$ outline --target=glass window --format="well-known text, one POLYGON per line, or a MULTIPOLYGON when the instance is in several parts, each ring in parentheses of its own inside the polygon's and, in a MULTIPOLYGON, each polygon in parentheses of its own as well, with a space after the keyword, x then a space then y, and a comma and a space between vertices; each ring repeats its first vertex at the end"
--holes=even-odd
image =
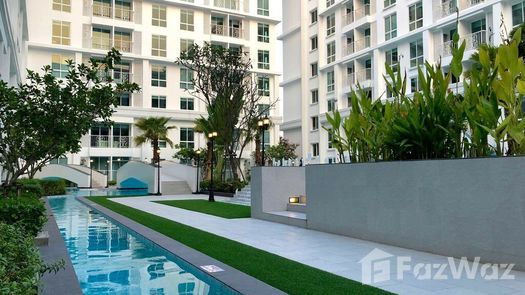
POLYGON ((394 49, 387 50, 385 53, 385 63, 391 67, 394 72, 397 72, 398 70, 398 52, 397 48, 392 48, 394 49))
POLYGON ((111 0, 93 0, 93 15, 96 16, 104 17, 108 17, 108 18, 112 16, 111 4, 111 0))
POLYGON ((70 22, 60 21, 53 21, 52 24, 52 44, 69 45, 70 45, 70 22))
POLYGON ((327 64, 329 64, 335 61, 336 57, 336 46, 335 41, 333 41, 328 44, 327 45, 327 64))
POLYGON ((180 128, 180 144, 183 148, 184 147, 192 149, 194 148, 194 129, 192 128, 180 128))
POLYGON ((388 40, 396 37, 397 35, 397 18, 396 14, 393 14, 386 17, 385 18, 385 40, 388 40))
POLYGON ((269 55, 269 51, 265 50, 258 50, 258 68, 260 69, 264 69, 269 70, 270 68, 269 55))
POLYGON ((181 30, 192 31, 194 31, 194 12, 190 10, 186 10, 182 9, 180 13, 181 14, 180 27, 181 30))
POLYGON ((131 65, 129 61, 126 61, 122 60, 114 63, 113 76, 114 81, 117 83, 132 82, 131 71, 131 65))
POLYGON ((327 72, 327 77, 326 75, 327 81, 327 92, 333 92, 335 89, 335 77, 333 69, 332 71, 327 72))
POLYGON ((486 22, 485 18, 481 18, 483 19, 480 19, 471 23, 471 32, 474 33, 475 33, 487 30, 486 29, 486 22))
POLYGON ((258 0, 257 3, 257 13, 258 15, 269 16, 269 0, 258 0))
POLYGON ((166 6, 159 5, 157 4, 153 4, 152 7, 152 25, 155 26, 166 27, 167 25, 167 17, 166 6))
POLYGON ((310 16, 311 24, 313 24, 317 22, 318 20, 318 13, 317 9, 310 11, 310 16))
POLYGON ((166 87, 166 66, 156 65, 152 65, 151 80, 151 84, 152 86, 161 87, 166 87))
POLYGON ((194 89, 193 80, 193 71, 190 70, 186 68, 181 68, 180 71, 180 88, 183 89, 194 89))
POLYGON ((313 89, 315 90, 311 90, 311 104, 315 104, 318 103, 319 95, 318 89, 313 89))
POLYGON ((384 6, 385 8, 393 5, 396 3, 396 0, 384 0, 384 6))
POLYGON ((72 56, 57 55, 59 54, 53 54, 52 57, 52 67, 51 65, 53 75, 58 78, 64 78, 68 75, 69 67, 66 61, 68 60, 72 60, 72 56))
POLYGON ((188 39, 181 39, 180 42, 180 50, 181 52, 188 51, 194 44, 194 40, 188 39))
POLYGON ((71 12, 71 0, 53 0, 52 6, 53 10, 61 11, 66 12, 71 12))
POLYGON ((318 63, 316 62, 317 63, 312 63, 311 66, 311 77, 315 77, 318 76, 318 63))
POLYGON ((332 131, 332 129, 328 130, 328 148, 331 149, 335 147, 333 147, 334 139, 334 135, 332 131))
POLYGON ((326 6, 327 8, 331 6, 335 3, 335 0, 326 0, 326 6))
POLYGON ((319 129, 319 118, 316 116, 312 117, 311 118, 311 130, 314 131, 319 129))
POLYGON ((313 143, 312 146, 312 156, 315 157, 319 156, 319 143, 313 143))
POLYGON ((421 1, 410 6, 409 7, 409 29, 410 31, 414 30, 423 26, 423 6, 421 1))
POLYGON ((131 21, 132 19, 132 13, 133 13, 130 0, 115 0, 115 18, 127 21, 131 21))
POLYGON ((317 36, 313 36, 311 39, 311 50, 316 50, 318 47, 318 38, 317 36))
POLYGON ((270 81, 269 77, 259 76, 258 79, 258 95, 263 96, 270 96, 270 81))
POLYGON ((258 104, 258 112, 259 116, 265 117, 269 117, 270 115, 270 105, 268 104, 258 104))
POLYGON ((152 46, 151 53, 152 51, 152 56, 155 56, 166 57, 166 36, 158 35, 152 35, 152 46))
POLYGON ((152 108, 161 108, 165 109, 166 107, 166 96, 152 96, 152 108))
POLYGON ((512 22, 513 26, 516 26, 522 24, 525 20, 525 2, 521 2, 512 6, 512 22))
POLYGON ((180 109, 183 110, 194 110, 194 99, 192 98, 188 98, 182 97, 180 100, 180 109))
POLYGON ((418 79, 419 78, 415 77, 410 79, 411 87, 411 92, 413 93, 417 91, 420 91, 421 89, 421 85, 419 84, 418 79))
POLYGON ((424 64, 423 39, 419 39, 415 41, 410 43, 410 66, 412 67, 416 67, 424 64))
POLYGON ((333 99, 331 99, 327 101, 328 105, 327 103, 327 108, 328 112, 331 112, 337 110, 337 100, 333 99))
POLYGON ((258 41, 260 42, 269 43, 269 25, 267 24, 258 23, 258 41))
POLYGON ((327 22, 327 36, 330 36, 335 33, 335 14, 330 14, 332 15, 327 16, 326 20, 327 22))
POLYGON ((129 93, 122 93, 119 97, 117 104, 119 106, 130 106, 130 100, 131 94, 129 93))

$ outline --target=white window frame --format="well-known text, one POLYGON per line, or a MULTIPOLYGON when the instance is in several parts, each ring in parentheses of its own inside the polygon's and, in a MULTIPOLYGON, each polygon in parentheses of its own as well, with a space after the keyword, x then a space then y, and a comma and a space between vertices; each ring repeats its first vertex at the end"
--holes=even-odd
POLYGON ((189 69, 185 68, 181 68, 180 71, 180 88, 183 89, 194 89, 194 85, 192 81, 193 79, 193 71, 189 69))
POLYGON ((53 10, 58 11, 67 12, 71 12, 71 0, 53 0, 52 7, 53 10))
POLYGON ((385 20, 385 40, 389 40, 393 38, 397 37, 397 14, 395 13, 385 17, 384 22, 385 20), (389 24, 390 28, 390 30, 387 30, 387 24, 389 24))
POLYGON ((152 39, 151 52, 152 56, 166 57, 167 53, 167 48, 166 50, 167 42, 167 37, 163 35, 152 35, 152 39), (164 46, 162 46, 162 43, 164 43, 164 46))
POLYGON ((331 35, 335 34, 335 12, 334 14, 328 15, 326 18, 326 23, 327 27, 326 31, 327 37, 331 36, 331 35))
POLYGON ((327 87, 327 92, 331 92, 335 91, 335 74, 334 70, 330 70, 332 71, 328 71, 326 75, 327 87))
POLYGON ((166 6, 157 4, 153 4, 152 7, 152 26, 167 27, 167 8, 166 6))
POLYGON ((270 54, 269 50, 258 50, 258 62, 257 64, 259 69, 263 69, 268 70, 270 69, 270 54))
POLYGON ((409 6, 409 31, 412 31, 422 27, 423 25, 423 5, 421 1, 420 1, 409 6), (411 19, 412 14, 412 10, 414 10, 413 15, 416 19, 411 19), (420 11, 421 15, 419 17, 421 18, 418 18, 418 13, 420 11))
POLYGON ((180 100, 180 109, 183 110, 195 110, 195 102, 194 98, 188 97, 181 97, 180 100), (191 103, 192 108, 189 108, 190 104, 191 103), (185 108, 183 108, 183 104, 185 104, 185 108))
POLYGON ((151 100, 151 107, 153 108, 166 109, 167 107, 167 97, 162 95, 152 95, 151 100), (155 107, 153 103, 154 100, 157 100, 157 106, 155 107), (164 107, 161 107, 161 102, 163 101, 164 103, 164 107))
POLYGON ((327 44, 327 64, 329 64, 335 62, 336 58, 336 45, 335 41, 333 41, 327 44))
POLYGON ((410 56, 410 67, 413 68, 417 67, 424 64, 424 47, 423 40, 421 39, 417 39, 416 41, 412 42, 409 44, 410 56), (413 55, 413 51, 412 49, 414 45, 415 51, 415 55, 413 55), (420 51, 417 49, 420 48, 420 51))
POLYGON ((71 41, 71 23, 66 21, 61 21, 53 20, 52 23, 52 44, 66 45, 70 45, 71 41), (55 35, 55 28, 59 28, 59 33, 55 35))
POLYGON ((156 87, 167 87, 167 70, 166 66, 159 65, 153 64, 151 67, 151 86, 156 87), (154 73, 155 72, 159 73, 157 75, 158 78, 154 78, 153 72, 154 73), (164 74, 164 79, 162 79, 161 75, 162 71, 164 74))
POLYGON ((258 34, 257 39, 258 37, 258 42, 269 43, 270 41, 270 28, 269 24, 262 23, 258 23, 258 34), (261 33, 262 30, 262 35, 261 33))
POLYGON ((180 28, 181 30, 190 31, 194 31, 194 11, 190 10, 182 9, 180 11, 180 28))

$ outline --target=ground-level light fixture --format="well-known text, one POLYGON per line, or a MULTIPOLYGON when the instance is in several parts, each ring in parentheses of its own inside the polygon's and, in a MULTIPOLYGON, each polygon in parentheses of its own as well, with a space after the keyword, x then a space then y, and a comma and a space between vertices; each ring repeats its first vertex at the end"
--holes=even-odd
POLYGON ((300 199, 300 197, 298 196, 291 196, 293 197, 289 197, 289 203, 294 204, 299 203, 300 199))

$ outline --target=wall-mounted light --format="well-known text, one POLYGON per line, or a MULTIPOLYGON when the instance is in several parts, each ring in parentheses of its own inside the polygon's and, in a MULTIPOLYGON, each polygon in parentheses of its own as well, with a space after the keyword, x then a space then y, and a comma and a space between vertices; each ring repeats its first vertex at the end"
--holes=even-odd
POLYGON ((300 198, 297 196, 291 196, 293 197, 289 197, 289 203, 294 204, 299 203, 300 198))

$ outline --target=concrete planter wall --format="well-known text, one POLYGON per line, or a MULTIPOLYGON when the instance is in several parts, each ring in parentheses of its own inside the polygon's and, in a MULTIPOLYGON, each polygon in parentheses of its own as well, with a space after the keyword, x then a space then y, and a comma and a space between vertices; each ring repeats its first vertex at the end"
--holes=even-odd
MULTIPOLYGON (((487 158, 481 159, 387 162, 360 164, 318 165, 307 166, 305 172, 307 203, 307 227, 313 229, 449 256, 459 257, 466 256, 470 258, 480 256, 483 261, 498 263, 516 263, 518 268, 525 269, 525 157, 510 158, 487 158)), ((286 177, 279 177, 271 186, 278 187, 287 181, 286 177)))

